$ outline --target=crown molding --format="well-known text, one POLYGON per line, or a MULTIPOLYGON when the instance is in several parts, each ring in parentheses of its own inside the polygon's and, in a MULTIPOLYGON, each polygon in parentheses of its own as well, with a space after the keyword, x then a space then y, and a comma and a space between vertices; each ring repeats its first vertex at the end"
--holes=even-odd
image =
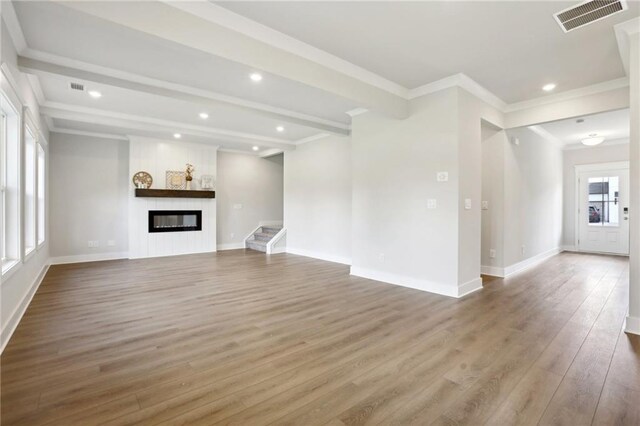
POLYGON ((328 68, 403 98, 407 97, 408 89, 401 85, 345 60, 290 36, 210 2, 180 2, 161 0, 166 4, 254 39, 328 68))
POLYGON ((128 137, 121 135, 104 133, 85 131, 55 127, 56 126, 51 126, 50 132, 54 133, 74 135, 92 137, 100 138, 105 139, 110 139, 128 141, 129 139, 128 137))
POLYGON ((331 136, 327 133, 318 133, 320 134, 313 135, 296 141, 296 145, 301 145, 310 142, 325 138, 329 136, 331 136))
POLYGON ((346 114, 352 117, 352 118, 359 115, 367 113, 369 110, 365 108, 356 108, 352 110, 346 112, 346 114))
POLYGON ((593 85, 541 97, 507 105, 503 112, 513 112, 521 110, 555 103, 569 100, 577 98, 596 94, 622 88, 629 86, 629 81, 627 77, 623 77, 618 79, 617 79, 595 84, 593 85))
POLYGON ((467 91, 488 104, 501 111, 504 111, 507 105, 504 101, 485 88, 474 80, 461 72, 410 90, 408 94, 408 99, 410 100, 452 87, 459 87, 467 91))
POLYGON ((244 151, 236 149, 226 148, 220 148, 219 147, 218 152, 223 152, 235 154, 245 155, 252 156, 256 156, 260 155, 256 152, 252 151, 244 151))

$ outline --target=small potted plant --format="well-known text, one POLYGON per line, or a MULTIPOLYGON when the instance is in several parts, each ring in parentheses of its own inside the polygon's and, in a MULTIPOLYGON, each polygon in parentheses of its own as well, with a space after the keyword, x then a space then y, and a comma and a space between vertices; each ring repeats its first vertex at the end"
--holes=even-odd
POLYGON ((191 189, 191 182, 193 179, 193 173, 195 170, 194 166, 188 163, 186 165, 185 177, 186 183, 186 189, 189 190, 191 189))

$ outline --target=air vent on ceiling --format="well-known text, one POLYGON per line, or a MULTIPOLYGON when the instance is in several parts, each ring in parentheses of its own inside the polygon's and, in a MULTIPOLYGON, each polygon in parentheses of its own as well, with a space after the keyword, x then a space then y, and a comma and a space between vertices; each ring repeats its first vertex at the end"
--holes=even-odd
POLYGON ((84 91, 85 89, 84 85, 80 83, 70 82, 70 86, 69 86, 71 90, 84 91))
POLYGON ((626 0, 591 0, 563 10, 555 14, 554 17, 565 33, 592 23, 617 13, 627 10, 626 0))

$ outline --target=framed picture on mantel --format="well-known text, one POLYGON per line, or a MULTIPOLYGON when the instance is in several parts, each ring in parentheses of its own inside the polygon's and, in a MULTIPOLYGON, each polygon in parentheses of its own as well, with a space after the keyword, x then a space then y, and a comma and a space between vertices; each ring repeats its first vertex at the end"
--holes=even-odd
POLYGON ((176 190, 182 190, 186 189, 186 173, 183 171, 171 171, 167 170, 166 173, 166 188, 176 190))
POLYGON ((213 175, 203 175, 201 178, 201 189, 206 190, 213 190, 214 188, 214 179, 213 175))

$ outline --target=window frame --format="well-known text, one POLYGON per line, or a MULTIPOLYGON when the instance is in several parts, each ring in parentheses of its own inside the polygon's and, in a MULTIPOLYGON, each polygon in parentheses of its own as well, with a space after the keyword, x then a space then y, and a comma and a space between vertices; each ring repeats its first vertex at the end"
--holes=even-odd
POLYGON ((44 245, 47 239, 46 237, 47 229, 47 178, 47 158, 46 151, 44 147, 44 140, 39 140, 36 147, 36 169, 37 173, 36 190, 36 242, 38 250, 44 245))
POLYGON ((22 100, 17 93, 14 79, 5 64, 0 65, 2 76, 0 83, 0 108, 5 115, 4 144, 2 151, 3 180, 2 195, 2 220, 5 227, 2 233, 3 237, 2 244, 2 258, 0 262, 0 273, 4 281, 17 270, 23 262, 22 241, 23 237, 22 232, 22 150, 23 146, 22 142, 23 104, 22 100), (11 187, 13 191, 15 185, 15 194, 10 194, 8 189, 10 184, 9 180, 9 159, 10 144, 9 137, 10 131, 15 134, 16 144, 11 149, 15 151, 16 160, 15 164, 15 176, 10 177, 16 182, 11 187), (14 224, 9 222, 8 206, 12 208, 10 213, 15 214, 15 229, 10 229, 14 224), (10 204, 8 199, 10 195, 15 199, 15 208, 10 204), (15 252, 15 256, 8 257, 11 252, 15 252), (13 237, 16 241, 8 241, 13 237))
POLYGON ((38 227, 37 194, 37 148, 39 140, 39 130, 35 123, 29 109, 25 107, 23 112, 24 116, 22 134, 22 160, 21 164, 24 171, 23 175, 21 196, 22 200, 22 215, 23 221, 22 232, 23 262, 29 260, 35 253, 38 246, 37 225, 38 227), (29 178, 31 179, 32 185, 32 199, 28 201, 29 193, 27 195, 29 178), (28 155, 28 138, 32 139, 29 143, 32 143, 32 152, 29 159, 28 155), (27 206, 30 201, 32 212, 32 217, 27 217, 27 206), (28 234, 32 236, 31 240, 27 241, 28 234), (32 176, 26 176, 31 171, 32 176))

